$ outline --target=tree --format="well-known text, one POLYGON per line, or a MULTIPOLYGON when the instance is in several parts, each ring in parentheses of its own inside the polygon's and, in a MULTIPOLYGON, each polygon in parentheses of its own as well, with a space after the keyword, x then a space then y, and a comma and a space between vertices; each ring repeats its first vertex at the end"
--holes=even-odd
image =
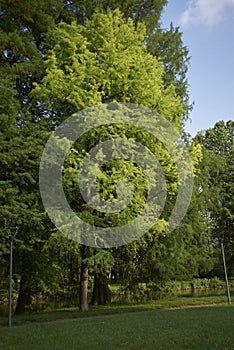
MULTIPOLYGON (((176 130, 180 133, 182 129, 182 121, 184 110, 181 99, 177 96, 173 85, 163 87, 163 67, 157 59, 147 52, 147 48, 144 44, 146 30, 144 25, 140 23, 136 25, 130 18, 127 22, 119 11, 115 11, 104 14, 95 14, 87 22, 85 27, 74 22, 70 24, 60 23, 56 29, 51 30, 48 36, 51 48, 45 61, 46 73, 41 82, 35 84, 35 88, 32 92, 32 97, 40 108, 40 113, 48 116, 55 124, 62 121, 71 114, 82 109, 93 105, 110 102, 129 102, 145 105, 164 115, 174 126, 176 130)), ((163 160, 165 169, 168 179, 168 193, 175 194, 177 176, 173 170, 173 161, 158 142, 142 131, 141 138, 150 148, 156 154, 163 160)), ((83 140, 82 147, 92 148, 101 136, 118 137, 126 135, 126 130, 115 126, 110 130, 97 130, 96 135, 88 136, 83 140)), ((76 145, 71 151, 75 156, 70 164, 78 162, 83 157, 76 145)), ((76 200, 76 210, 80 210, 82 202, 78 202, 75 196, 69 200, 76 200)), ((155 230, 162 230, 166 227, 164 218, 161 223, 155 230)), ((87 277, 87 266, 85 262, 84 266, 85 272, 84 284, 86 285, 87 277)), ((137 138, 136 132, 131 131, 128 136, 137 138)), ((125 169, 123 162, 117 169, 125 169)), ((89 257, 83 256, 83 261, 87 262, 89 257)), ((118 170, 116 170, 114 177, 117 179, 118 170)), ((73 164, 72 168, 76 169, 78 165, 73 164)), ((84 304, 88 304, 84 297, 84 304)), ((87 287, 83 288, 87 291, 87 287)))
MULTIPOLYGON (((16 101, 12 102, 10 98, 14 96, 14 91, 5 85, 6 96, 2 101, 2 105, 3 109, 1 115, 1 156, 0 160, 1 168, 1 185, 0 196, 1 206, 0 217, 4 235, 4 241, 10 234, 9 228, 13 226, 20 226, 18 238, 22 239, 14 246, 17 246, 17 252, 14 259, 18 262, 16 271, 21 277, 19 300, 17 311, 21 311, 20 306, 29 301, 31 294, 29 290, 33 290, 35 286, 36 280, 34 273, 38 267, 36 261, 36 255, 40 253, 43 236, 39 229, 43 230, 43 215, 44 211, 39 196, 39 189, 37 185, 37 181, 39 165, 39 157, 40 153, 43 148, 43 139, 38 137, 39 131, 37 126, 29 127, 26 123, 25 127, 17 126, 17 120, 20 108, 16 101), (12 112, 12 114, 6 114, 6 110, 12 112), (31 251, 34 246, 35 252, 31 251)), ((42 257, 40 259, 42 267, 42 257)))
POLYGON ((96 12, 102 13, 106 13, 108 11, 114 11, 118 8, 122 13, 127 21, 130 17, 136 23, 140 21, 148 21, 151 25, 151 30, 153 24, 154 28, 159 24, 159 20, 163 9, 166 4, 167 4, 167 0, 140 0, 142 1, 129 0, 125 1, 121 0, 103 0, 105 1, 98 0, 94 1, 90 0, 87 1, 83 0, 74 0, 72 1, 65 1, 65 7, 69 13, 74 15, 77 19, 79 24, 86 25, 86 21, 91 19, 92 15, 96 12))
MULTIPOLYGON (((48 222, 39 198, 38 183, 38 168, 42 150, 47 137, 47 132, 52 129, 74 111, 90 105, 114 99, 124 101, 141 101, 145 97, 146 104, 150 106, 153 102, 144 93, 144 84, 140 85, 135 97, 133 97, 141 75, 147 80, 148 76, 142 67, 138 66, 137 74, 134 75, 134 68, 128 66, 131 76, 121 75, 126 63, 131 62, 131 53, 129 49, 122 60, 116 49, 119 69, 112 78, 116 68, 113 61, 108 66, 105 53, 113 49, 110 43, 114 43, 112 30, 109 45, 97 37, 94 26, 84 33, 86 24, 96 10, 104 12, 120 8, 124 14, 125 19, 133 18, 126 27, 126 38, 133 40, 129 48, 134 48, 134 41, 140 46, 148 42, 144 32, 158 29, 161 12, 167 1, 144 1, 137 3, 131 0, 127 1, 63 1, 58 0, 40 1, 11 1, 1 0, 0 42, 1 52, 0 58, 1 62, 1 90, 5 93, 1 96, 4 100, 1 117, 1 149, 2 153, 1 168, 2 181, 1 200, 1 219, 3 228, 1 248, 4 258, 7 259, 7 237, 10 231, 4 226, 5 221, 20 224, 20 234, 17 241, 17 252, 15 259, 19 275, 24 274, 21 283, 31 287, 28 295, 38 290, 38 285, 44 281, 49 280, 44 267, 51 264, 50 259, 54 259, 44 247, 49 239, 52 229, 48 222), (50 119, 47 114, 48 109, 32 100, 31 92, 35 83, 40 83, 46 73, 45 69, 44 60, 49 57, 47 53, 49 49, 53 49, 58 60, 58 49, 55 42, 56 36, 52 29, 62 21, 60 29, 67 23, 72 33, 72 27, 71 22, 78 20, 81 25, 76 33, 77 45, 80 50, 80 57, 86 61, 86 53, 92 62, 92 57, 100 57, 105 63, 102 69, 97 69, 96 64, 91 67, 79 67, 74 73, 74 78, 79 68, 86 78, 82 77, 79 92, 86 91, 85 83, 91 87, 87 94, 83 94, 79 104, 77 99, 69 96, 76 105, 59 101, 59 105, 49 111, 50 119), (96 50, 94 37, 98 39, 104 50, 102 54, 92 51, 92 45, 96 50), (132 84, 123 95, 121 90, 127 86, 129 78, 132 84), (78 40, 86 38, 87 44, 82 52, 83 42, 78 40), (145 22, 147 29, 137 22, 141 20, 145 22), (108 72, 107 81, 112 82, 107 84, 105 78, 105 68, 108 72), (138 34, 134 37, 132 33, 134 28, 138 34), (92 79, 92 73, 97 81, 97 85, 92 79), (114 95, 110 97, 106 94, 110 92, 114 95), (48 35, 50 29, 52 34, 48 35)), ((157 97, 158 111, 165 112, 180 132, 181 127, 180 118, 185 112, 186 108, 179 107, 181 95, 178 99, 173 88, 159 80, 166 81, 164 69, 158 68, 155 83, 156 88, 151 89, 157 97), (168 108, 170 99, 172 103, 168 108)), ((118 40, 123 49, 127 45, 121 40, 119 31, 118 40)), ((101 20, 96 16, 96 24, 101 28, 101 20)), ((23 311, 27 299, 21 298, 23 311)), ((164 63, 155 59, 154 63, 160 66, 164 63)), ((141 49, 133 51, 137 58, 141 49)), ((67 42, 73 37, 71 32, 70 39, 67 29, 67 42)), ((66 58, 61 55, 61 59, 69 60, 69 54, 66 58)), ((147 51, 145 47, 142 51, 142 59, 145 57, 143 51, 147 51)), ((147 58, 149 64, 151 59, 149 54, 147 58)), ((162 57, 162 53, 154 55, 162 57)), ((168 40, 169 46, 173 42, 168 40)), ((67 89, 72 88, 65 84, 67 89)))
MULTIPOLYGON (((53 25, 58 16, 62 5, 57 1, 7 1, 1 0, 0 42, 1 80, 0 84, 1 92, 1 186, 0 198, 1 202, 1 209, 0 214, 2 227, 4 227, 4 241, 9 235, 9 227, 17 225, 20 227, 18 236, 15 243, 16 250, 14 255, 16 264, 15 272, 20 278, 20 286, 16 312, 21 313, 27 304, 30 304, 31 296, 38 288, 39 280, 42 280, 42 272, 49 259, 43 255, 43 244, 48 237, 48 230, 44 227, 45 221, 45 214, 40 198, 38 182, 38 175, 40 158, 47 135, 48 126, 43 121, 38 125, 39 116, 30 109, 30 100, 29 96, 34 81, 39 81, 43 73, 43 55, 46 51, 45 42, 45 34, 49 27, 53 25)), ((4 256, 8 259, 7 251, 4 256)))
MULTIPOLYGON (((1 207, 0 217, 4 235, 3 239, 6 240, 10 234, 9 227, 16 225, 20 227, 18 236, 15 243, 16 250, 15 257, 16 267, 15 271, 20 277, 20 289, 17 307, 17 312, 23 311, 25 305, 30 302, 31 295, 36 287, 35 271, 41 271, 43 259, 40 255, 43 238, 43 215, 44 211, 40 200, 38 184, 38 178, 39 160, 47 135, 43 126, 32 122, 35 116, 31 115, 29 111, 29 93, 32 87, 32 81, 36 80, 41 73, 42 63, 42 55, 36 44, 36 29, 38 25, 34 23, 35 16, 43 13, 42 8, 36 14, 35 10, 36 2, 30 7, 22 1, 17 3, 2 1, 1 6, 0 45, 1 49, 1 65, 0 69, 1 75, 1 141, 0 145, 1 151, 1 189, 0 193, 1 207)), ((6 251, 4 258, 8 258, 6 251)))
POLYGON ((224 236, 224 242, 226 250, 228 267, 230 272, 233 271, 233 266, 232 262, 233 258, 233 224, 234 220, 233 213, 233 162, 234 142, 233 135, 234 125, 232 120, 225 122, 221 121, 216 123, 214 127, 207 130, 203 133, 199 133, 195 138, 199 143, 203 145, 203 160, 200 165, 202 173, 206 178, 206 182, 201 186, 200 191, 205 194, 205 212, 209 222, 209 229, 211 230, 213 242, 219 247, 219 241, 222 236, 224 236))
POLYGON ((187 119, 192 108, 192 104, 189 100, 189 91, 188 82, 186 77, 190 60, 188 48, 183 44, 182 33, 178 27, 174 27, 172 23, 168 29, 161 27, 160 19, 163 10, 166 6, 168 2, 167 0, 140 1, 130 0, 124 1, 120 0, 110 1, 78 1, 66 2, 65 5, 68 11, 73 13, 81 24, 86 25, 87 20, 89 20, 95 12, 101 12, 105 13, 109 10, 113 11, 119 9, 123 14, 126 19, 132 19, 136 26, 138 22, 143 22, 146 27, 147 36, 145 38, 148 50, 152 55, 161 60, 161 63, 165 69, 163 77, 164 86, 167 87, 172 84, 176 87, 176 92, 181 98, 185 109, 184 116, 184 120, 187 119))

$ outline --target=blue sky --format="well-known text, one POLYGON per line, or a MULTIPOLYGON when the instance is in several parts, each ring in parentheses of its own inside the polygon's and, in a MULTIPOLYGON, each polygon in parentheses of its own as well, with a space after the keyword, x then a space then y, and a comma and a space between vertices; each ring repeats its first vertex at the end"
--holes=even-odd
POLYGON ((175 26, 179 26, 183 34, 183 40, 185 44, 189 49, 191 60, 188 74, 188 78, 190 86, 190 99, 196 103, 190 116, 193 121, 186 124, 186 131, 193 136, 199 131, 207 129, 214 126, 217 121, 222 120, 226 121, 234 118, 234 0, 169 0, 164 12, 162 19, 163 27, 168 27, 171 21, 175 26))

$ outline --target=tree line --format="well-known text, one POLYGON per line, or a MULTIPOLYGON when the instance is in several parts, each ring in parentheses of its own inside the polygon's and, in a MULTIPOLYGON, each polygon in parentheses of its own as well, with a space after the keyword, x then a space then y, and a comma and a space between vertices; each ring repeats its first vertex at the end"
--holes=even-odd
POLYGON ((9 237, 12 227, 19 226, 19 231, 14 243, 14 284, 18 294, 16 313, 23 313, 31 303, 33 296, 75 295, 81 311, 88 311, 88 304, 104 304, 110 302, 109 277, 130 289, 134 289, 139 283, 152 283, 159 288, 168 280, 189 280, 195 277, 223 276, 219 247, 219 238, 224 237, 229 275, 233 273, 233 121, 217 123, 213 128, 199 134, 193 139, 187 135, 184 126, 192 106, 189 100, 188 82, 186 75, 189 63, 189 51, 183 43, 181 30, 171 25, 169 29, 161 28, 160 17, 167 1, 62 1, 58 0, 42 1, 12 1, 1 0, 1 14, 0 34, 1 51, 0 142, 1 154, 0 221, 1 287, 3 295, 7 289, 7 282, 9 271, 9 237), (194 180, 193 194, 187 213, 178 227, 172 232, 166 234, 166 228, 178 191, 178 175, 173 161, 161 143, 145 132, 138 133, 134 128, 127 130, 120 125, 97 129, 94 133, 85 134, 80 144, 76 143, 70 148, 63 167, 63 179, 64 189, 70 204, 75 212, 90 223, 97 223, 103 226, 122 224, 142 210, 147 190, 141 170, 125 160, 109 162, 99 174, 99 189, 106 200, 116 198, 116 184, 122 176, 132 182, 137 189, 130 207, 118 215, 99 215, 94 219, 94 213, 85 204, 81 194, 76 187, 76 178, 80 163, 86 153, 100 140, 130 137, 143 142, 160 161, 167 180, 167 201, 161 217, 149 231, 137 240, 120 247, 103 249, 85 246, 67 238, 56 229, 44 209, 39 190, 39 170, 41 157, 46 143, 52 132, 71 115, 88 107, 116 102, 131 103, 145 106, 164 116, 173 126, 186 144, 193 164, 194 180), (88 300, 88 283, 92 279, 92 297, 88 300))

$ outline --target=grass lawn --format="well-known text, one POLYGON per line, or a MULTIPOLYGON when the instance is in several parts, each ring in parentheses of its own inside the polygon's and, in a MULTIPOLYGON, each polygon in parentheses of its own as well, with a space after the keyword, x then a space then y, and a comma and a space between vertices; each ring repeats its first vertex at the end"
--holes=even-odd
POLYGON ((169 310, 158 310, 144 311, 126 312, 96 316, 62 319, 48 322, 34 323, 15 326, 11 329, 4 327, 0 327, 0 349, 5 350, 48 350, 52 349, 61 350, 100 350, 130 349, 157 350, 163 349, 168 350, 178 349, 183 350, 195 349, 200 350, 212 350, 216 349, 223 350, 234 350, 234 306, 218 306, 169 310))

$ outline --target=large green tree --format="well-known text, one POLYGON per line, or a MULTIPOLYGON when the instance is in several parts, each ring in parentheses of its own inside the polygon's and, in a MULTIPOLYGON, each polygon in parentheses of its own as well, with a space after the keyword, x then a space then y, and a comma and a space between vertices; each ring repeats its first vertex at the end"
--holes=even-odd
MULTIPOLYGON (((0 0, 0 11, 1 84, 1 149, 2 153, 1 164, 1 219, 3 228, 1 246, 5 258, 7 258, 7 238, 9 231, 3 223, 7 222, 11 225, 20 224, 20 231, 16 259, 17 272, 22 278, 19 298, 22 310, 31 297, 24 298, 23 294, 31 294, 38 289, 38 283, 33 283, 36 274, 42 282, 48 280, 43 267, 53 265, 47 253, 42 260, 43 252, 47 252, 49 248, 44 247, 52 229, 44 215, 44 211, 39 198, 38 183, 38 169, 41 152, 47 136, 47 131, 52 129, 71 113, 89 105, 110 100, 141 102, 144 97, 146 105, 152 106, 154 92, 155 96, 154 103, 158 103, 158 111, 165 113, 173 122, 179 133, 181 129, 181 119, 186 113, 186 105, 181 106, 180 101, 184 101, 185 96, 176 97, 179 91, 177 85, 170 87, 170 83, 175 83, 175 79, 180 79, 180 68, 185 73, 187 62, 187 52, 182 44, 181 33, 177 35, 177 41, 172 32, 160 45, 161 37, 150 41, 145 35, 145 30, 139 21, 145 22, 148 36, 159 30, 161 12, 167 1, 103 1, 62 1, 58 0, 40 1, 12 1, 0 0), (67 101, 59 101, 59 105, 48 110, 44 108, 46 96, 41 103, 36 104, 31 101, 31 92, 35 83, 40 83, 46 73, 44 60, 50 61, 51 67, 56 70, 60 63, 52 61, 52 55, 47 55, 48 49, 53 49, 55 57, 59 61, 59 49, 56 45, 56 34, 53 30, 62 20, 62 23, 56 31, 65 35, 60 41, 63 46, 70 42, 72 48, 77 43, 79 55, 86 62, 93 62, 92 57, 97 56, 105 62, 102 70, 95 66, 86 67, 78 62, 79 67, 75 67, 74 60, 70 72, 67 66, 66 74, 74 78, 80 89, 89 92, 82 95, 78 103, 76 90, 70 96, 67 101), (130 48, 134 48, 134 43, 139 46, 133 53, 136 57, 139 52, 142 59, 147 57, 147 61, 136 72, 128 65, 130 76, 126 73, 125 65, 129 60, 134 65, 130 50, 127 50, 122 62, 118 49, 114 50, 118 64, 117 68, 109 53, 109 62, 105 54, 114 48, 110 45, 115 43, 113 37, 114 33, 109 23, 110 34, 102 28, 97 16, 93 28, 89 27, 89 32, 83 28, 96 10, 104 12, 120 8, 126 20, 132 17, 133 21, 121 26, 126 39, 130 39, 130 48), (167 62, 170 71, 159 68, 148 97, 144 90, 144 84, 138 84, 140 78, 149 79, 143 68, 152 61, 152 57, 143 52, 146 48, 142 49, 142 37, 155 57, 161 57, 162 61, 155 60, 154 63, 160 66, 167 62), (109 38, 110 44, 94 31, 97 23, 101 32, 109 38), (171 56, 175 46, 181 48, 181 55, 171 56), (103 48, 103 52, 99 54, 96 39, 103 48), (76 24, 71 21, 77 21, 80 25, 77 32, 76 24), (75 41, 72 47, 71 40, 73 33, 75 41), (75 76, 80 73, 80 82, 75 76), (164 56, 166 46, 169 52, 164 56), (107 73, 107 80, 105 76, 105 68, 107 73), (28 293, 23 293, 26 287, 28 293), (172 67, 181 67, 176 70, 172 67), (128 87, 128 78, 131 83, 128 87), (84 44, 80 39, 85 39, 84 44), (66 27, 66 23, 71 25, 66 27), (110 91, 113 95, 109 96, 110 91)), ((60 58, 70 65, 68 49, 64 54, 60 53, 60 58)), ((65 92, 61 91, 60 99, 70 88, 68 80, 63 79, 65 92)), ((122 49, 126 48, 126 42, 121 41, 121 30, 117 38, 122 49)), ((64 73, 64 67, 60 67, 60 74, 64 73)), ((47 100, 51 99, 49 94, 47 100)))
MULTIPOLYGON (((47 59, 45 61, 46 73, 41 82, 35 84, 35 88, 32 92, 32 96, 39 107, 41 115, 46 115, 54 123, 61 122, 71 114, 86 107, 107 102, 127 102, 139 104, 152 108, 171 122, 177 132, 181 134, 184 109, 182 100, 176 93, 175 88, 172 84, 167 87, 164 86, 163 79, 164 69, 158 60, 148 52, 144 43, 146 32, 145 26, 139 22, 136 26, 132 19, 125 20, 124 16, 118 11, 110 12, 106 14, 95 14, 86 23, 85 27, 74 22, 70 24, 60 23, 58 27, 49 32, 48 39, 52 49, 48 51, 47 59)), ((162 161, 169 185, 168 193, 175 196, 177 176, 171 160, 166 151, 153 139, 146 133, 142 132, 142 139, 149 147, 162 161)), ((86 146, 88 151, 99 139, 104 137, 103 131, 99 130, 93 138, 86 137, 82 146, 86 146)), ((104 132, 111 138, 126 136, 126 131, 115 126, 104 132)), ((164 229, 166 222, 164 218, 161 223, 155 228, 155 232, 164 229)), ((87 281, 87 265, 84 265, 84 274, 80 281, 87 281)), ((71 158, 75 163, 80 148, 75 148, 73 152, 75 157, 71 158)), ((115 175, 109 183, 114 183, 118 176, 118 171, 115 171, 115 175)), ((125 170, 125 166, 122 162, 117 169, 125 170)), ((137 134, 131 131, 129 135, 136 138, 137 134)), ((87 262, 89 257, 84 255, 82 260, 87 262)), ((80 201, 76 210, 82 207, 80 201)), ((88 309, 86 300, 84 309, 88 309)), ((127 165, 126 173, 130 171, 127 165)), ((73 170, 77 166, 73 165, 73 170)))

